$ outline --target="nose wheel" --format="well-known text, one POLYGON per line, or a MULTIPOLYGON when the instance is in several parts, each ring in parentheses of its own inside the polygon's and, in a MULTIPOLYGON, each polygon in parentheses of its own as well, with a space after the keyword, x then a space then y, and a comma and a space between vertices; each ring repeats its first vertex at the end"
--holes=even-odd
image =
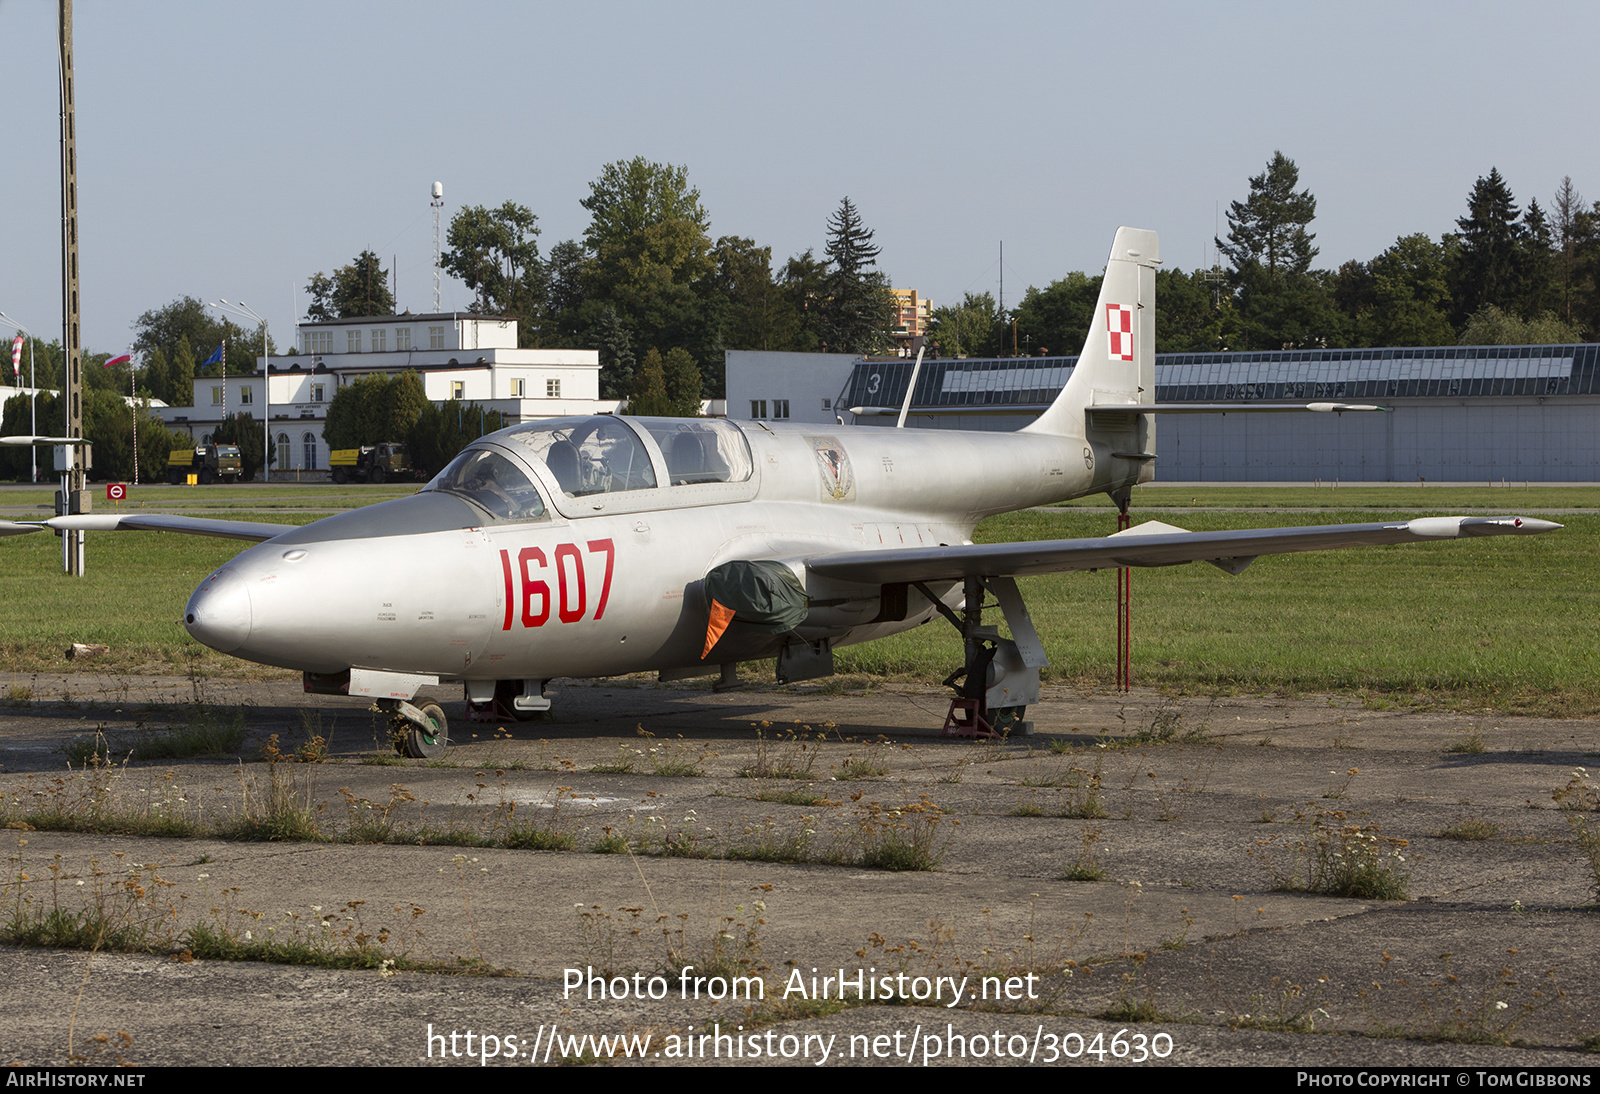
POLYGON ((377 706, 390 715, 390 724, 393 730, 396 752, 411 758, 430 759, 441 757, 445 752, 449 743, 447 719, 441 707, 433 702, 418 707, 408 702, 395 699, 378 699, 377 706))

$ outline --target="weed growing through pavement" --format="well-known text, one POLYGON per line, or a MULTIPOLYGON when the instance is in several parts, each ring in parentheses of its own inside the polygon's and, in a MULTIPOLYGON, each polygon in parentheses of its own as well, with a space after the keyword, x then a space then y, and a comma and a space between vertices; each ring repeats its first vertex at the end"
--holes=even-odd
POLYGON ((842 764, 834 768, 834 777, 840 780, 857 780, 883 777, 890 773, 889 757, 893 746, 887 737, 880 735, 875 742, 867 746, 864 752, 851 752, 842 764))
POLYGON ((716 906, 699 916, 689 912, 665 913, 656 904, 646 885, 651 910, 641 907, 620 907, 613 914, 596 905, 574 905, 586 936, 587 964, 608 978, 647 969, 675 978, 691 969, 690 981, 722 978, 719 998, 759 1000, 766 992, 756 984, 770 968, 761 957, 760 929, 767 924, 765 896, 773 888, 769 883, 750 887, 756 898, 725 913, 722 893, 718 894, 716 906), (659 950, 648 940, 659 939, 659 950))
POLYGON ((1149 720, 1132 734, 1122 740, 1122 744, 1162 744, 1178 741, 1186 743, 1197 743, 1209 739, 1211 716, 1214 700, 1198 723, 1186 724, 1185 713, 1180 705, 1170 701, 1163 701, 1149 716, 1149 720))
POLYGON ((1292 834, 1281 846, 1270 839, 1259 840, 1247 853, 1258 858, 1273 878, 1276 889, 1361 899, 1408 900, 1408 877, 1403 868, 1406 840, 1383 836, 1377 824, 1357 824, 1354 818, 1366 816, 1339 810, 1326 810, 1309 803, 1296 811, 1292 834))
POLYGON ((1600 790, 1584 767, 1577 767, 1566 784, 1552 792, 1552 798, 1561 810, 1573 812, 1600 812, 1600 790))
POLYGON ((70 766, 112 762, 115 757, 130 758, 142 761, 160 761, 212 755, 237 755, 246 737, 243 712, 237 710, 226 716, 212 707, 195 708, 181 721, 164 730, 149 729, 139 722, 131 735, 117 735, 115 739, 109 739, 102 724, 92 736, 77 737, 62 747, 70 766))
POLYGON ((101 759, 95 760, 64 776, 28 775, 20 791, 13 791, 0 805, 0 824, 13 828, 178 838, 203 835, 202 813, 172 770, 139 772, 101 759))
POLYGON ((767 735, 772 723, 763 721, 757 727, 757 750, 754 760, 739 771, 740 776, 758 779, 811 780, 816 778, 813 769, 819 754, 818 743, 812 740, 812 731, 810 725, 802 725, 799 731, 781 730, 774 736, 767 735))
POLYGON ((1232 1029, 1250 1029, 1307 1034, 1315 1032, 1317 1020, 1332 1017, 1322 1004, 1322 994, 1330 981, 1328 976, 1319 976, 1308 987, 1274 975, 1269 992, 1253 994, 1248 1005, 1250 1010, 1227 1017, 1226 1024, 1232 1029))
POLYGON ((239 905, 239 888, 225 889, 213 897, 206 884, 210 874, 200 873, 201 899, 193 904, 150 864, 128 862, 120 851, 109 866, 95 858, 75 877, 60 854, 44 867, 47 879, 24 861, 26 840, 18 840, 17 852, 8 858, 11 894, 0 927, 0 940, 9 945, 106 951, 170 953, 177 962, 201 958, 263 961, 337 968, 422 969, 440 971, 435 964, 411 958, 409 949, 422 938, 415 925, 424 910, 414 904, 395 906, 399 926, 367 926, 361 901, 352 901, 330 913, 314 905, 305 912, 284 912, 278 921, 239 905), (198 918, 184 922, 198 908, 198 918))
POLYGON ((1589 874, 1591 901, 1600 906, 1600 828, 1592 827, 1587 818, 1569 814, 1567 820, 1573 831, 1577 845, 1584 856, 1589 874))
POLYGON ((236 818, 218 826, 217 834, 223 838, 247 841, 321 842, 327 839, 320 822, 321 805, 315 804, 315 781, 313 777, 301 777, 296 774, 296 763, 278 748, 277 735, 272 735, 264 747, 263 754, 266 761, 266 786, 256 777, 247 775, 242 764, 237 775, 241 790, 241 803, 236 818))
POLYGON ((635 773, 638 764, 646 753, 641 749, 631 747, 624 742, 618 746, 617 756, 614 760, 597 763, 590 769, 592 774, 606 774, 615 775, 635 773))
POLYGON ((884 806, 875 801, 860 805, 853 825, 852 848, 845 861, 862 867, 895 871, 935 870, 947 851, 954 834, 949 830, 961 823, 958 819, 949 818, 949 828, 941 829, 946 818, 941 808, 925 794, 918 801, 894 806, 884 806))
POLYGON ((1104 880, 1106 875, 1104 867, 1094 861, 1094 845, 1103 835, 1102 829, 1096 825, 1085 825, 1082 833, 1080 850, 1077 861, 1067 867, 1062 876, 1063 880, 1096 882, 1104 880))
POLYGON ((1346 771, 1341 778, 1337 772, 1329 772, 1334 779, 1329 788, 1322 796, 1324 799, 1341 800, 1345 798, 1354 779, 1359 773, 1359 768, 1352 767, 1346 771))
POLYGON ((1485 841, 1495 839, 1500 835, 1500 828, 1495 822, 1479 818, 1463 818, 1438 833, 1438 838, 1462 841, 1485 841))
POLYGON ((1566 994, 1555 981, 1555 968, 1547 969, 1532 987, 1527 987, 1513 965, 1519 951, 1513 947, 1505 952, 1509 960, 1475 987, 1465 982, 1453 968, 1453 953, 1439 954, 1439 971, 1430 979, 1390 968, 1395 959, 1387 950, 1380 957, 1379 977, 1360 992, 1374 1035, 1470 1044, 1511 1044, 1518 1028, 1531 1016, 1564 1000, 1566 994), (1384 976, 1394 977, 1385 985, 1384 976))
POLYGON ((1486 751, 1487 747, 1480 728, 1475 726, 1470 732, 1448 745, 1445 751, 1450 754, 1481 754, 1486 751))
MULTIPOLYGON (((648 745, 642 760, 649 765, 652 774, 659 776, 676 777, 697 777, 705 774, 705 761, 713 754, 688 743, 680 736, 673 740, 648 745)), ((640 725, 637 730, 638 735, 653 741, 654 735, 644 730, 640 725)))

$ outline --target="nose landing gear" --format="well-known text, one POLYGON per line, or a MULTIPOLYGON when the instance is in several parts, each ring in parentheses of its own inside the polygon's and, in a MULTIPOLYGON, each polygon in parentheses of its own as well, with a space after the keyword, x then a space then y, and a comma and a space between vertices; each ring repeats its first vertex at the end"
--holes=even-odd
POLYGON ((419 708, 410 702, 389 698, 381 698, 375 701, 380 709, 388 713, 397 753, 411 758, 432 759, 442 756, 449 745, 448 722, 439 704, 428 703, 419 708))

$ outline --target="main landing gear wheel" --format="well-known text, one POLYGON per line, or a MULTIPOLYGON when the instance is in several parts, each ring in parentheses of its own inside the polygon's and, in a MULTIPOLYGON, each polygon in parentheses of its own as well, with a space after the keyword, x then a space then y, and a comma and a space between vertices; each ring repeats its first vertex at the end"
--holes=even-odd
POLYGON ((437 704, 429 703, 420 708, 421 714, 429 722, 429 728, 425 728, 405 719, 397 730, 396 747, 398 752, 411 758, 432 759, 442 757, 448 746, 448 726, 445 714, 437 704))

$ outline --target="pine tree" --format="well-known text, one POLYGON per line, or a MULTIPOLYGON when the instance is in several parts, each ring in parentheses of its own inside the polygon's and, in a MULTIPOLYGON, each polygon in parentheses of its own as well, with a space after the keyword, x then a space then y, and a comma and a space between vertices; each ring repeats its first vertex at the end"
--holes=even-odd
POLYGON ((607 306, 591 338, 599 352, 600 366, 600 393, 602 398, 620 400, 628 397, 632 390, 635 360, 631 346, 631 334, 615 309, 607 306))
POLYGON ((1483 307, 1492 304, 1502 308, 1516 307, 1517 285, 1516 263, 1521 236, 1518 221, 1519 211, 1510 190, 1496 168, 1492 168, 1489 176, 1477 180, 1468 198, 1468 215, 1456 221, 1460 230, 1453 266, 1452 283, 1453 322, 1460 326, 1483 307))
POLYGON ((1319 251, 1311 244, 1315 237, 1306 229, 1315 216, 1316 201, 1309 189, 1297 192, 1298 167, 1280 152, 1275 152, 1265 171, 1249 180, 1251 192, 1245 202, 1233 202, 1228 217, 1230 228, 1228 240, 1215 243, 1232 264, 1231 280, 1237 297, 1237 323, 1243 344, 1232 347, 1238 349, 1282 348, 1328 343, 1339 325, 1324 279, 1312 273, 1309 266, 1319 251))
POLYGON ((849 198, 845 197, 828 222, 828 241, 825 248, 830 268, 827 275, 822 328, 823 340, 829 352, 866 353, 879 348, 886 339, 892 316, 893 300, 883 275, 874 268, 881 249, 873 244, 874 232, 865 228, 858 212, 849 198))

